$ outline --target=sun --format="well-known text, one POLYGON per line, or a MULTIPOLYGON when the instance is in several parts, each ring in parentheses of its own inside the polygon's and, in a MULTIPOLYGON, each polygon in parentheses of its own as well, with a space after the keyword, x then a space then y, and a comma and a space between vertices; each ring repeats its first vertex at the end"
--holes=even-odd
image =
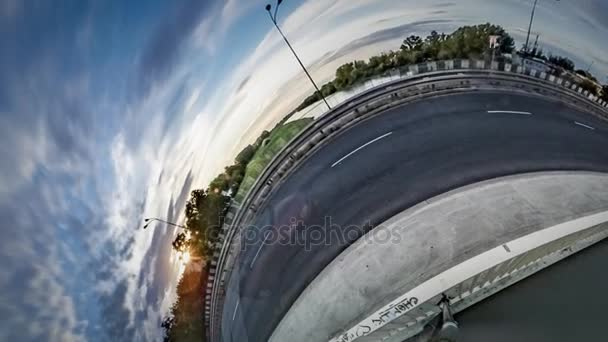
POLYGON ((186 252, 183 252, 180 258, 181 259, 183 263, 188 263, 190 259, 190 253, 188 251, 184 251, 186 252))

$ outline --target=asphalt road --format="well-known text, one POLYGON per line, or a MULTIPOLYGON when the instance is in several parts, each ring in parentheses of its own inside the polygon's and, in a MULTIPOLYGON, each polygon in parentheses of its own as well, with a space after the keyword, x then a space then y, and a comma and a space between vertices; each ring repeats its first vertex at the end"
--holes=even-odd
POLYGON ((608 275, 606 268, 608 257, 608 240, 604 240, 592 247, 578 253, 524 280, 462 312, 455 317, 459 323, 461 340, 467 342, 505 341, 540 342, 603 341, 608 339, 606 324, 608 320, 608 297, 605 292, 608 287, 608 275))
POLYGON ((222 319, 223 341, 248 342, 266 341, 282 317, 312 279, 345 248, 362 234, 393 215, 426 199, 461 186, 501 176, 526 172, 558 170, 583 170, 608 172, 608 125, 591 115, 579 112, 560 103, 522 95, 478 92, 436 98, 390 110, 346 131, 305 162, 274 194, 250 228, 246 229, 244 238, 249 242, 239 255, 238 262, 228 283, 222 319), (303 223, 293 224, 294 217, 303 223), (330 236, 330 241, 318 241, 330 236))

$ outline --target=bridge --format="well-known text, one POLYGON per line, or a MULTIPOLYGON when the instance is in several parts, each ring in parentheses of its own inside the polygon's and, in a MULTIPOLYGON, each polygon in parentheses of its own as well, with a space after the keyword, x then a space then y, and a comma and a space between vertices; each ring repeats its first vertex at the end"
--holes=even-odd
POLYGON ((382 85, 378 83, 319 117, 274 158, 243 201, 231 206, 210 272, 206 316, 211 341, 401 341, 430 335, 442 314, 442 300, 456 314, 547 267, 604 239, 608 233, 608 168, 606 103, 566 80, 521 66, 493 62, 458 60, 422 64, 388 72, 382 85))

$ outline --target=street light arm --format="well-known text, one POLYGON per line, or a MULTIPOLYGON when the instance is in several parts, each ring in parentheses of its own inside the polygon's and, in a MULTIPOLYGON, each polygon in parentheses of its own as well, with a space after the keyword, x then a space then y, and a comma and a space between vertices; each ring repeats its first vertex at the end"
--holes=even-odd
POLYGON ((275 18, 272 15, 270 9, 267 10, 269 16, 271 20, 275 25, 276 26, 277 26, 275 18))
POLYGON ((188 227, 174 223, 164 220, 157 218, 148 218, 144 220, 144 222, 148 222, 144 227, 144 229, 151 223, 154 221, 157 221, 170 225, 184 229, 188 229, 186 228, 188 227))

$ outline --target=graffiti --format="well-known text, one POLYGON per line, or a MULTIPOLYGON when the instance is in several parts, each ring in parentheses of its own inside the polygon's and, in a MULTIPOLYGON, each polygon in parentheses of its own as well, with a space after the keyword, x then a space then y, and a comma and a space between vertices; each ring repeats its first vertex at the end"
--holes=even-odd
POLYGON ((365 325, 361 325, 359 326, 358 326, 356 334, 358 336, 362 336, 368 334, 373 329, 369 326, 365 325))
POLYGON ((404 313, 416 307, 419 302, 418 297, 410 297, 404 299, 397 303, 390 304, 388 308, 376 314, 371 320, 371 326, 366 324, 361 324, 341 335, 334 341, 341 342, 348 342, 360 337, 368 335, 374 330, 400 316, 404 313), (374 329, 371 329, 373 325, 374 329))
POLYGON ((408 311, 415 307, 418 303, 418 299, 415 297, 410 297, 412 298, 407 298, 400 302, 391 306, 390 308, 394 308, 395 309, 397 314, 400 314, 406 311, 408 311))

